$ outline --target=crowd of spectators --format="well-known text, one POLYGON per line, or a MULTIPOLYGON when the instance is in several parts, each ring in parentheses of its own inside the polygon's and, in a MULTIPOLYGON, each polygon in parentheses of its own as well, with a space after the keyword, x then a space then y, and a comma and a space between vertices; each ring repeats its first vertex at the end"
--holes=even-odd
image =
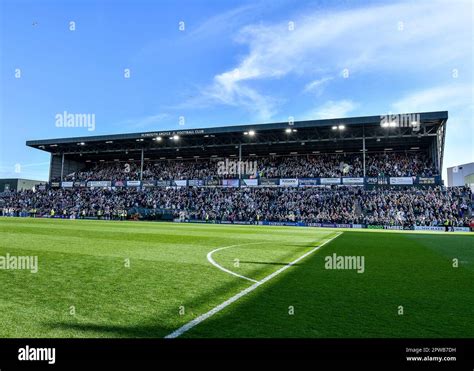
POLYGON ((392 190, 376 189, 371 191, 361 192, 359 199, 361 208, 364 212, 364 223, 369 224, 373 224, 422 225, 426 226, 435 225, 442 225, 446 220, 450 220, 455 226, 469 226, 469 211, 472 198, 470 188, 460 187, 454 187, 443 190, 440 186, 434 188, 412 188, 409 190, 392 190))
POLYGON ((17 192, 6 192, 0 195, 1 214, 5 216, 59 216, 67 218, 96 217, 107 219, 123 219, 130 216, 130 210, 134 208, 143 208, 149 210, 168 210, 175 218, 211 221, 298 221, 312 223, 364 224, 410 226, 416 225, 431 226, 440 226, 448 219, 455 226, 469 226, 472 194, 469 188, 446 188, 437 186, 420 188, 412 187, 404 189, 391 187, 366 190, 360 187, 306 188, 278 188, 274 187, 252 188, 193 187, 92 189, 87 188, 32 190, 17 192))
MULTIPOLYGON (((278 178, 293 178, 338 177, 344 176, 353 177, 363 177, 363 160, 361 154, 313 154, 315 155, 254 157, 246 158, 241 161, 256 162, 256 170, 250 174, 243 174, 247 177, 278 178)), ((219 162, 224 159, 194 159, 192 160, 173 160, 145 161, 143 171, 143 180, 168 180, 228 178, 235 177, 239 174, 223 174, 219 170, 219 162)), ((429 176, 438 175, 427 156, 419 152, 385 152, 383 153, 371 153, 366 155, 366 176, 391 176, 395 177, 410 176, 429 176)), ((124 180, 140 180, 140 165, 136 162, 100 162, 86 170, 68 174, 64 177, 64 181, 124 180)), ((236 161, 236 157, 230 160, 236 161)))

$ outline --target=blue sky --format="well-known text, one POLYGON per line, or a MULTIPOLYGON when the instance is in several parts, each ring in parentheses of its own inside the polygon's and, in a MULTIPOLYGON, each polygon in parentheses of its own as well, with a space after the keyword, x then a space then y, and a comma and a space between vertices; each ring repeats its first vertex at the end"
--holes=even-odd
POLYGON ((474 161, 473 84, 473 21, 471 1, 284 1, 181 0, 177 1, 40 1, 0 0, 0 177, 48 179, 49 155, 25 146, 25 140, 50 138, 281 121, 293 116, 297 120, 439 110, 449 110, 444 167, 474 161), (83 128, 63 128, 55 126, 55 114, 63 112, 96 114, 96 126, 93 132, 83 128), (130 78, 124 78, 124 69, 130 69, 130 78), (184 126, 178 125, 181 115, 185 119, 184 126))

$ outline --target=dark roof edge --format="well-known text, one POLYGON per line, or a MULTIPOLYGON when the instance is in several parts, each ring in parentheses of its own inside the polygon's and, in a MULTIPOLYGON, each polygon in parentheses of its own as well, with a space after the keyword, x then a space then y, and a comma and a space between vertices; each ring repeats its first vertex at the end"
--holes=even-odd
MULTIPOLYGON (((274 130, 288 128, 288 122, 278 122, 276 123, 251 124, 204 128, 173 130, 168 130, 144 132, 93 136, 46 139, 34 140, 25 141, 27 146, 32 146, 56 144, 64 144, 78 142, 89 142, 113 140, 119 140, 134 139, 164 135, 197 135, 216 134, 225 133, 242 132, 250 130, 274 130)), ((299 128, 324 127, 339 124, 349 125, 378 124, 384 115, 377 115, 375 116, 366 116, 315 120, 295 121, 292 127, 299 128)), ((435 112, 405 113, 390 115, 419 115, 422 122, 428 120, 448 120, 448 111, 437 111, 435 112)))

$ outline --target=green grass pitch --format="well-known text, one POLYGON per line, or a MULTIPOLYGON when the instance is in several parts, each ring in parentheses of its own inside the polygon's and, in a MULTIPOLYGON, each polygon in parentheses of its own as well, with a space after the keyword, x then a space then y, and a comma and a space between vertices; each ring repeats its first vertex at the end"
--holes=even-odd
POLYGON ((405 233, 380 231, 226 225, 0 218, 0 256, 38 256, 38 272, 0 269, 0 337, 164 337, 287 265, 325 242, 329 242, 182 334, 181 337, 291 337, 314 338, 389 337, 474 337, 474 236, 460 233, 405 233), (325 269, 325 257, 335 253, 339 256, 364 256, 365 271, 325 269), (208 260, 208 253, 217 249, 211 256, 217 267, 208 260), (457 259, 458 267, 453 267, 453 259, 457 259))

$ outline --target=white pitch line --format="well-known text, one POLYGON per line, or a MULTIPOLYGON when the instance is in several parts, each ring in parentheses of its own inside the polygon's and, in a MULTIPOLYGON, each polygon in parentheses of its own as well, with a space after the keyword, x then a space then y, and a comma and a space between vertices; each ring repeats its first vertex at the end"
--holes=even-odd
POLYGON ((343 233, 341 232, 335 236, 314 248, 276 271, 250 286, 224 302, 220 304, 206 313, 199 316, 193 320, 187 323, 173 332, 164 337, 166 338, 176 338, 188 331, 199 324, 238 300, 242 297, 246 295, 284 271, 319 249, 326 244, 332 241, 338 237, 343 233))
POLYGON ((207 260, 213 265, 219 269, 225 272, 235 276, 255 283, 259 281, 253 279, 236 273, 225 268, 221 266, 213 260, 212 255, 214 253, 221 250, 239 246, 243 246, 268 243, 269 242, 259 242, 255 243, 248 243, 232 245, 218 248, 212 251, 207 254, 207 260))

